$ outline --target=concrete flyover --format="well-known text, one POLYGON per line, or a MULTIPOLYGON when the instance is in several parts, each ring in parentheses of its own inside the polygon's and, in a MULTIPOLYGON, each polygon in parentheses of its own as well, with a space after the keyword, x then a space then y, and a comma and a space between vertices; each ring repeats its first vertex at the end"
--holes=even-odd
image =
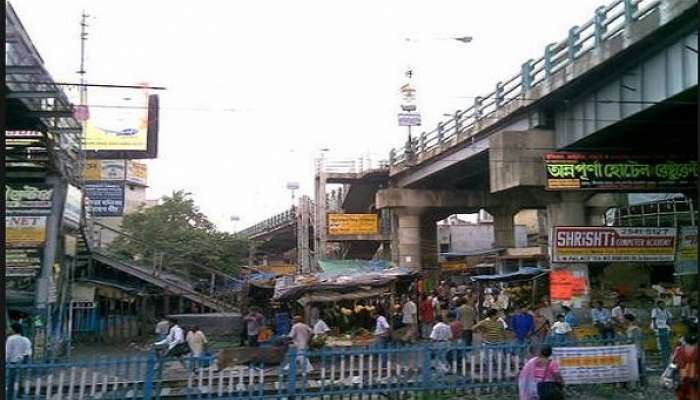
MULTIPOLYGON (((626 193, 611 191, 545 191, 544 154, 552 152, 573 152, 615 154, 625 152, 640 155, 676 154, 682 148, 697 160, 697 0, 650 0, 630 1, 617 0, 599 8, 591 20, 570 29, 567 37, 546 47, 543 57, 525 62, 517 75, 496 85, 495 89, 429 132, 425 132, 390 153, 388 182, 376 191, 374 208, 391 213, 392 259, 401 265, 424 269, 437 263, 435 223, 451 214, 476 212, 483 208, 494 216, 496 247, 514 247, 513 215, 523 209, 545 209, 547 226, 594 226, 603 224, 602 214, 610 207, 625 205, 626 193)), ((587 276, 587 264, 568 264, 556 266, 570 269, 580 276, 587 276)))

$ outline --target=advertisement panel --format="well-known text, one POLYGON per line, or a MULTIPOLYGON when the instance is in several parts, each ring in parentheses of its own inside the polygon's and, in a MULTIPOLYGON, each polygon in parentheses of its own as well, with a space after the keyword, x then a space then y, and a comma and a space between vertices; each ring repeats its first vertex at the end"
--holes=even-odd
POLYGON ((698 161, 692 156, 664 157, 637 155, 624 155, 569 153, 549 153, 544 156, 546 179, 546 189, 555 191, 570 190, 673 190, 689 188, 695 188, 698 177, 698 161))
POLYGON ((91 215, 97 217, 117 217, 123 215, 124 203, 124 184, 106 181, 102 182, 92 182, 84 184, 85 195, 89 200, 89 204, 91 215))
POLYGON ((126 178, 127 182, 143 186, 147 186, 147 166, 145 163, 136 161, 129 160, 127 161, 126 178))
POLYGON ((674 261, 676 234, 676 228, 626 227, 554 227, 552 237, 552 262, 605 262, 630 261, 651 262, 670 262, 674 261))
POLYGON ((629 345, 584 347, 553 347, 553 358, 560 364, 560 372, 566 385, 579 384, 597 384, 621 382, 631 382, 639 380, 639 372, 637 360, 637 349, 635 344, 629 345))
POLYGON ((697 226, 684 226, 679 228, 679 234, 675 268, 678 275, 681 275, 698 274, 698 233, 697 226))
POLYGON ((364 234, 369 235, 378 233, 378 218, 377 214, 328 214, 328 235, 359 235, 364 234))
POLYGON ((40 184, 6 184, 5 203, 7 215, 47 215, 51 213, 52 198, 53 190, 50 185, 40 184))
POLYGON ((116 181, 120 181, 125 179, 125 160, 96 160, 86 160, 83 171, 82 177, 84 181, 105 181, 109 180, 116 181))
POLYGON ((72 185, 68 185, 63 215, 63 223, 68 226, 76 229, 80 228, 80 224, 82 212, 82 191, 78 188, 72 185))
POLYGON ((149 95, 146 90, 138 90, 142 93, 135 94, 133 89, 123 89, 113 91, 105 91, 104 95, 97 92, 90 96, 94 102, 100 104, 113 104, 118 100, 128 99, 129 103, 116 110, 112 108, 90 108, 89 117, 85 122, 85 142, 83 147, 89 159, 134 159, 157 158, 158 110, 158 95, 149 95))
POLYGON ((42 247, 46 239, 46 216, 37 216, 19 215, 9 216, 5 217, 5 247, 7 248, 42 247))

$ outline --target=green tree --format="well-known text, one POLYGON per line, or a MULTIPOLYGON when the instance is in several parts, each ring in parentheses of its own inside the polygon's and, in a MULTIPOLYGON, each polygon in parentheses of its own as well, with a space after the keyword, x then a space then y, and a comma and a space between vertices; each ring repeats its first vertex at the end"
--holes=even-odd
POLYGON ((128 235, 119 237, 110 244, 110 251, 131 259, 141 259, 145 262, 151 261, 155 254, 162 254, 164 267, 170 270, 177 270, 196 278, 201 265, 231 274, 238 274, 239 266, 247 262, 248 242, 229 233, 218 231, 215 226, 195 204, 190 193, 181 190, 175 192, 170 196, 164 196, 160 204, 147 208, 141 207, 136 212, 126 215, 122 221, 121 230, 128 235))

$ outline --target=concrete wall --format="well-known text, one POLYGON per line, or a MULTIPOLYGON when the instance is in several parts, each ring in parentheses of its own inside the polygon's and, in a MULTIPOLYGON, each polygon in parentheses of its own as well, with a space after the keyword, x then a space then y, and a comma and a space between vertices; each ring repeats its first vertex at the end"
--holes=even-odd
MULTIPOLYGON (((450 243, 450 252, 465 252, 475 250, 492 248, 495 240, 493 224, 482 224, 480 225, 442 225, 438 226, 438 237, 441 244, 450 243)), ((515 225, 515 235, 516 247, 527 247, 527 227, 523 225, 515 225)))

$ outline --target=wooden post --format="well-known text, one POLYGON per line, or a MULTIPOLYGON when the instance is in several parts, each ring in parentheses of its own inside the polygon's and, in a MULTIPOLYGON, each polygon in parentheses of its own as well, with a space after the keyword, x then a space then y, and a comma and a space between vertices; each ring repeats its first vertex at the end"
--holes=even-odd
POLYGON ((178 296, 178 312, 179 314, 183 314, 184 312, 184 297, 180 296, 179 298, 178 296))

